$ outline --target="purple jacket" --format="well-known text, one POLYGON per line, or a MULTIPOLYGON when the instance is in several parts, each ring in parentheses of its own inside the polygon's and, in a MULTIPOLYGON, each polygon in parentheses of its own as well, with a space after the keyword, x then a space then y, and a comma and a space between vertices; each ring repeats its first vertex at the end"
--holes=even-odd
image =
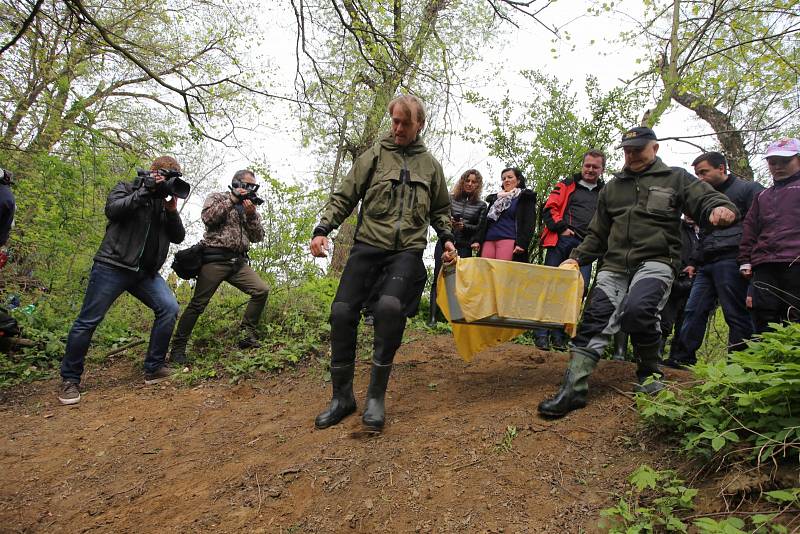
POLYGON ((742 239, 740 245, 738 259, 739 266, 748 264, 754 266, 766 263, 789 263, 800 260, 800 172, 786 179, 779 181, 756 196, 744 221, 742 239))

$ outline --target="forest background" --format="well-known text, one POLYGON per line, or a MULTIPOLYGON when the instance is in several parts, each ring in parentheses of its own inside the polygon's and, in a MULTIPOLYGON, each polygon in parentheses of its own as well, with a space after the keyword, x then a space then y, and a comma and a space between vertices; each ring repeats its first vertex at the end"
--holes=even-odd
MULTIPOLYGON (((497 173, 506 164, 521 167, 542 204, 555 181, 577 170, 582 151, 597 147, 609 153, 609 171, 620 167, 615 142, 625 128, 641 122, 655 126, 663 139, 661 154, 668 163, 685 166, 700 150, 723 149, 734 171, 748 179, 766 179, 760 157, 767 140, 798 134, 798 29, 797 1, 726 1, 722 0, 597 2, 398 0, 392 2, 293 0, 263 4, 244 2, 129 0, 94 2, 82 0, 0 1, 1 162, 16 175, 17 218, 8 246, 12 259, 2 271, 2 297, 36 344, 12 358, 0 357, 0 383, 6 385, 49 375, 63 352, 65 335, 80 306, 92 258, 106 225, 103 210, 106 194, 117 181, 129 180, 157 154, 176 154, 193 188, 191 196, 179 206, 189 233, 184 247, 200 239, 199 207, 207 193, 224 189, 236 168, 255 168, 267 202, 260 208, 268 237, 250 251, 254 266, 273 288, 263 328, 268 347, 258 354, 228 354, 244 296, 223 290, 201 320, 194 343, 197 363, 187 380, 225 374, 234 378, 258 370, 268 370, 317 352, 326 339, 326 312, 352 239, 352 223, 339 229, 331 262, 316 263, 306 251, 309 235, 327 195, 334 190, 355 157, 373 143, 387 127, 385 105, 398 92, 413 92, 425 100, 430 115, 424 137, 452 180, 470 166, 484 171, 486 195, 498 186, 497 173)), ((149 314, 131 298, 116 306, 95 335, 96 354, 147 336, 149 314)), ((184 304, 192 289, 169 273, 168 263, 164 271, 184 304)), ((530 252, 535 261, 542 257, 535 244, 530 252)))

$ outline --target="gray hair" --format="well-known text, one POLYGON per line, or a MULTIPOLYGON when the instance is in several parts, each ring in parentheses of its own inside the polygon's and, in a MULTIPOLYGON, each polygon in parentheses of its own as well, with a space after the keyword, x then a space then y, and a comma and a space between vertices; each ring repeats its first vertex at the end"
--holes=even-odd
POLYGON ((245 169, 241 170, 237 170, 233 176, 232 180, 236 180, 241 182, 246 175, 252 176, 254 180, 255 179, 255 175, 254 171, 248 169, 245 169))
POLYGON ((388 112, 391 115, 395 106, 398 105, 411 116, 412 112, 412 107, 416 109, 416 120, 421 126, 425 126, 426 116, 426 111, 423 103, 417 96, 411 95, 399 95, 390 101, 387 107, 388 112))

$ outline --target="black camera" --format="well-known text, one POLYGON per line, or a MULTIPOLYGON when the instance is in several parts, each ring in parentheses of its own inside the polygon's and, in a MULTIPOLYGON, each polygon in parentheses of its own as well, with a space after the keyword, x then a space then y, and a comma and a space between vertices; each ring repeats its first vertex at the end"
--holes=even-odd
POLYGON ((4 169, 0 169, 0 184, 9 185, 12 183, 13 179, 13 175, 14 174, 9 171, 4 169))
POLYGON ((190 185, 181 178, 182 174, 178 171, 161 168, 156 171, 137 170, 137 178, 140 186, 151 192, 154 197, 161 198, 165 198, 169 196, 184 199, 188 197, 190 192, 190 185), (158 184, 156 181, 156 175, 164 176, 164 180, 158 184))
POLYGON ((259 188, 259 184, 250 183, 237 180, 233 180, 229 189, 233 195, 242 200, 250 200, 254 205, 261 206, 265 201, 257 196, 257 192, 259 188), (246 193, 242 195, 237 192, 237 189, 245 189, 246 193))

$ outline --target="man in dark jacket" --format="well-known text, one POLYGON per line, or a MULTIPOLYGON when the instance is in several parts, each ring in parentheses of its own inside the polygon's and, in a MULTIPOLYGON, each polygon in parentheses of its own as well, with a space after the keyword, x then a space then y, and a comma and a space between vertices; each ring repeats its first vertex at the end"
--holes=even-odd
POLYGON ((10 231, 13 224, 14 215, 16 207, 15 202, 15 198, 10 187, 13 176, 11 172, 4 169, 0 169, 0 269, 4 266, 8 257, 5 251, 5 246, 9 238, 10 231))
POLYGON ((738 259, 742 275, 746 278, 752 278, 753 292, 752 296, 755 333, 761 333, 769 329, 769 323, 800 322, 800 220, 800 139, 781 139, 769 145, 766 155, 767 164, 774 181, 774 185, 760 192, 754 200, 744 224, 738 259))
POLYGON ((392 100, 387 108, 392 120, 391 133, 357 158, 338 191, 332 194, 315 229, 310 248, 314 257, 325 257, 328 246, 327 235, 347 218, 361 200, 361 209, 353 245, 331 308, 331 366, 332 398, 328 408, 316 417, 315 427, 322 429, 336 424, 356 410, 353 386, 358 323, 363 302, 374 295, 374 350, 370 382, 362 421, 367 428, 380 432, 385 423, 384 400, 395 354, 401 343, 407 317, 421 295, 427 275, 422 257, 427 241, 428 228, 432 225, 444 246, 444 262, 451 261, 455 256, 454 238, 451 232, 449 195, 441 165, 428 151, 419 135, 425 123, 425 109, 417 97, 405 95, 392 100))
MULTIPOLYGON (((743 349, 745 341, 753 334, 753 324, 746 304, 749 283, 740 276, 737 259, 742 233, 742 220, 728 227, 719 229, 701 230, 700 240, 697 250, 690 260, 687 270, 694 279, 690 296, 685 308, 683 325, 679 333, 679 343, 665 364, 672 367, 680 367, 696 363, 696 351, 702 344, 709 315, 714 309, 718 300, 729 328, 728 352, 743 349)), ((707 152, 697 157, 692 164, 698 177, 726 196, 736 205, 743 220, 746 216, 754 197, 764 188, 759 184, 728 173, 724 156, 718 152, 707 152)))
POLYGON ((636 127, 624 133, 621 146, 624 150, 625 167, 600 193, 597 210, 585 239, 571 254, 565 264, 584 265, 602 257, 596 280, 584 310, 578 332, 571 345, 571 359, 560 390, 556 396, 539 403, 539 412, 545 416, 560 417, 575 409, 585 406, 589 377, 613 335, 621 328, 630 335, 637 366, 635 392, 653 393, 663 388, 658 367, 661 339, 659 315, 668 297, 670 287, 680 265, 681 239, 680 235, 681 213, 689 212, 695 220, 715 226, 728 226, 737 220, 736 207, 725 197, 681 168, 668 167, 657 157, 658 145, 655 133, 648 127, 636 127))
POLYGON ((170 243, 181 243, 186 235, 177 207, 177 200, 174 196, 167 200, 162 192, 163 171, 180 172, 180 166, 174 158, 162 155, 151 164, 149 180, 140 175, 134 182, 119 182, 108 195, 105 211, 108 221, 105 234, 94 260, 81 310, 69 333, 64 357, 61 364, 62 381, 58 396, 60 402, 67 405, 80 403, 79 385, 84 368, 84 360, 94 331, 116 299, 124 292, 128 292, 154 311, 155 316, 144 364, 145 384, 152 385, 167 379, 173 374, 165 362, 166 352, 179 309, 174 295, 158 272, 165 261, 170 243))
MULTIPOLYGON (((598 196, 605 183, 601 177, 604 171, 606 158, 603 152, 596 150, 590 150, 584 154, 581 172, 559 182, 551 193, 542 211, 542 217, 545 227, 542 233, 541 242, 546 251, 544 265, 556 267, 568 258, 573 249, 579 245, 585 236, 596 209, 598 196)), ((548 333, 552 338, 554 348, 563 349, 567 337, 563 330, 550 332, 546 329, 536 330, 535 342, 537 347, 543 350, 549 350, 548 333)), ((588 291, 592 268, 592 263, 580 267, 584 283, 584 296, 588 291)))

